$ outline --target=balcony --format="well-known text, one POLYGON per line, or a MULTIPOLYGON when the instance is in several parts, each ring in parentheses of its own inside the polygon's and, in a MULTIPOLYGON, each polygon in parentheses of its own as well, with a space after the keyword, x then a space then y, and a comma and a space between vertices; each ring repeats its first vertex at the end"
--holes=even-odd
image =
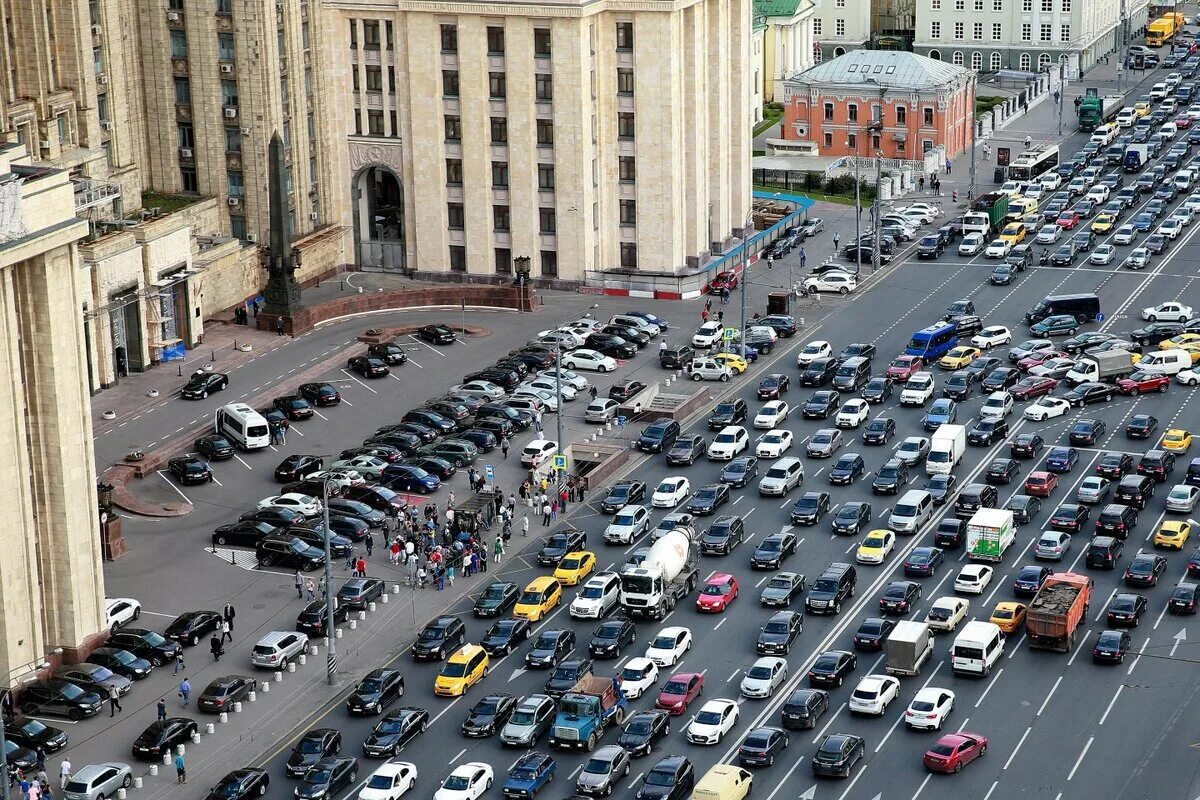
POLYGON ((74 191, 74 206, 77 214, 92 208, 110 204, 121 196, 120 188, 117 184, 103 183, 86 179, 72 180, 74 191))

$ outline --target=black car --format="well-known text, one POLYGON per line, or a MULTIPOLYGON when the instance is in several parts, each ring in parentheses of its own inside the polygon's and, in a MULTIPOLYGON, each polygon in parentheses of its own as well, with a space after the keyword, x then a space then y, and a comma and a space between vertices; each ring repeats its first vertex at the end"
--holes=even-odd
POLYGON ((1184 327, 1183 323, 1159 321, 1148 324, 1131 332, 1130 338, 1142 346, 1147 346, 1176 336, 1184 332, 1184 327))
POLYGON ((1021 494, 1015 494, 1005 503, 1005 508, 1013 512, 1015 522, 1019 525, 1029 523, 1041 510, 1041 502, 1039 498, 1033 496, 1021 494))
POLYGON ((484 380, 499 385, 506 391, 511 391, 517 387, 521 381, 521 376, 509 368, 497 365, 480 370, 464 376, 463 383, 475 380, 484 380))
POLYGON ((224 461, 234 457, 234 448, 232 444, 225 436, 218 434, 209 434, 195 439, 193 447, 197 454, 211 461, 224 461))
POLYGON ((839 392, 832 390, 822 390, 812 394, 802 408, 802 414, 805 419, 825 419, 839 408, 841 403, 841 396, 839 392))
POLYGON ((956 491, 958 484, 958 478, 952 474, 943 473, 930 476, 926 482, 924 490, 929 493, 935 505, 938 506, 946 504, 956 491))
POLYGON ((496 657, 506 655, 514 650, 518 644, 527 640, 531 636, 532 628, 528 620, 521 618, 507 618, 497 621, 485 634, 479 645, 491 656, 496 657))
POLYGON ((630 717, 621 733, 615 742, 634 757, 651 754, 654 743, 670 733, 670 715, 665 711, 656 709, 637 711, 630 717))
POLYGON ((795 318, 786 314, 772 314, 759 319, 757 323, 773 328, 780 338, 789 338, 795 335, 798 331, 798 324, 795 318))
POLYGON ((1122 453, 1104 452, 1096 466, 1097 475, 1112 479, 1119 479, 1125 475, 1134 472, 1134 463, 1131 453, 1122 453))
POLYGON ((524 660, 527 668, 549 669, 559 664, 565 657, 569 655, 575 646, 576 638, 574 630, 543 630, 534 641, 524 660))
POLYGON ((810 685, 814 687, 830 686, 835 687, 840 687, 848 675, 857 668, 857 657, 853 652, 841 650, 829 650, 821 653, 814 662, 808 673, 810 685))
POLYGON ((320 456, 304 454, 294 454, 286 457, 274 470, 274 477, 278 482, 283 483, 304 479, 310 474, 320 471, 324 468, 324 459, 320 456))
POLYGON ((614 513, 626 505, 633 504, 645 499, 647 486, 644 481, 625 479, 613 484, 600 503, 601 512, 610 514, 614 513))
POLYGON ((449 616, 442 616, 428 623, 422 630, 412 648, 412 659, 417 660, 443 660, 466 642, 466 627, 460 618, 449 616))
POLYGON ((893 383, 891 379, 886 377, 878 376, 870 379, 861 391, 862 398, 868 402, 874 404, 881 403, 888 399, 892 395, 893 389, 893 383))
POLYGON ((615 618, 603 622, 594 630, 588 644, 588 652, 595 658, 619 658, 624 647, 636 641, 636 629, 630 620, 622 618, 615 618))
POLYGON ((1070 503, 1060 504, 1049 520, 1048 525, 1050 529, 1072 533, 1079 532, 1090 516, 1090 509, 1086 505, 1070 503))
POLYGON ((953 372, 947 379, 942 388, 942 395, 958 402, 965 400, 970 396, 972 388, 977 376, 964 369, 953 372))
MULTIPOLYGON (((765 537, 756 548, 750 559, 750 567, 757 569, 778 569, 789 555, 796 553, 797 541, 794 534, 787 532, 781 532, 765 537)), ((826 498, 826 504, 828 501, 828 495, 824 493, 826 498)))
POLYGON ((386 446, 395 450, 404 456, 412 455, 424 444, 420 437, 412 433, 399 430, 391 430, 386 433, 375 435, 363 441, 365 446, 386 446))
POLYGON ((258 543, 270 535, 282 530, 281 527, 270 522, 249 520, 231 523, 220 526, 216 529, 212 537, 212 545, 217 546, 224 546, 228 545, 248 547, 256 547, 258 543))
POLYGON ((790 744, 790 738, 784 730, 775 727, 765 726, 752 729, 746 736, 740 746, 737 753, 738 763, 744 766, 773 766, 777 756, 782 756, 783 752, 790 744))
POLYGON ((1005 485, 1011 483, 1020 473, 1020 464, 1015 458, 996 458, 989 464, 985 472, 985 481, 990 484, 997 485, 1005 485))
POLYGON ((511 582, 493 582, 479 596, 473 607, 473 615, 484 618, 502 616, 514 607, 520 592, 516 584, 511 582))
POLYGON ((1164 555, 1140 553, 1135 556, 1126 569, 1123 576, 1124 581, 1127 586, 1138 586, 1151 587, 1156 586, 1161 575, 1166 571, 1168 563, 1164 555))
POLYGON ((802 386, 823 386, 832 380, 839 364, 832 358, 821 358, 813 361, 800 373, 799 379, 802 386))
POLYGON ((695 350, 689 344, 682 344, 674 347, 669 346, 659 351, 659 356, 660 366, 666 369, 674 370, 678 370, 682 369, 691 362, 695 355, 695 350))
POLYGON ((667 451, 666 456, 667 465, 690 465, 707 452, 707 443, 703 436, 696 435, 679 437, 667 451))
POLYGON ((748 407, 745 401, 739 398, 718 403, 708 418, 707 425, 709 430, 719 430, 729 425, 734 425, 746 420, 748 416, 748 407))
POLYGON ((287 776, 295 778, 303 776, 308 769, 325 757, 336 755, 341 751, 342 737, 340 731, 332 728, 318 728, 306 732, 294 745, 285 766, 287 776))
POLYGON ((214 477, 208 463, 201 457, 191 455, 170 458, 167 465, 170 473, 184 486, 212 482, 214 477))
POLYGON ((179 643, 169 640, 154 631, 125 627, 113 633, 106 642, 107 647, 119 647, 149 661, 156 667, 176 659, 182 648, 179 643))
POLYGON ((556 665, 544 685, 544 693, 557 700, 580 680, 592 674, 593 664, 591 658, 573 658, 556 665))
POLYGON ((938 566, 944 561, 943 551, 936 547, 916 547, 903 562, 904 575, 912 577, 925 577, 934 575, 938 566))
POLYGON ((357 779, 358 765, 356 758, 347 756, 334 756, 321 759, 304 774, 294 791, 295 797, 299 800, 318 800, 332 796, 341 789, 352 786, 357 779))
POLYGON ((1013 594, 1019 597, 1034 597, 1045 581, 1053 572, 1052 568, 1036 565, 1027 565, 1022 568, 1013 581, 1012 588, 1013 594))
POLYGON ((499 730, 508 722, 517 706, 517 698, 511 694, 502 692, 487 695, 479 700, 470 710, 459 728, 464 735, 471 737, 489 737, 499 730))
POLYGON ((922 594, 922 589, 920 584, 914 581, 892 581, 886 588, 879 601, 880 613, 888 615, 903 616, 910 612, 913 606, 922 594))
POLYGON ((840 456, 831 469, 828 476, 829 482, 834 485, 850 485, 858 478, 865 474, 865 460, 858 453, 845 453, 840 456))
POLYGON ((744 540, 744 522, 739 516, 724 515, 716 518, 707 530, 701 536, 699 545, 701 553, 721 555, 728 555, 733 548, 744 540))
POLYGON ((1020 433, 1010 442, 1009 447, 1010 455, 1016 458, 1030 458, 1037 457, 1044 447, 1044 440, 1040 434, 1032 433, 1020 433))
POLYGON ((197 699, 197 708, 202 711, 217 712, 231 710, 234 703, 246 700, 251 692, 256 688, 257 682, 253 677, 238 675, 228 675, 212 680, 197 699))
POLYGON ((655 453, 661 452, 672 445, 680 434, 680 427, 678 423, 672 420, 652 422, 643 430, 637 441, 637 446, 642 450, 655 453))
POLYGON ((1017 268, 1009 264, 1000 264, 994 268, 989 277, 989 281, 992 285, 1001 286, 1006 286, 1011 284, 1018 272, 1017 268))
POLYGON ((909 469, 907 464, 899 459, 893 458, 884 463, 877 471, 872 481, 872 493, 877 494, 897 494, 900 488, 906 485, 909 479, 909 469))
POLYGON ((1168 611, 1173 614, 1196 614, 1197 600, 1200 600, 1200 587, 1192 583, 1179 583, 1174 588, 1168 602, 1168 611))
POLYGON ((1119 664, 1123 662, 1124 658, 1132 648, 1132 638, 1128 632, 1116 630, 1104 630, 1099 635, 1093 650, 1093 663, 1112 663, 1119 664))
POLYGON ((730 493, 729 486, 723 483, 705 484, 697 489, 686 505, 686 511, 698 516, 711 515, 719 508, 730 500, 730 493))
POLYGON ((801 496, 793 505, 790 512, 790 519, 794 524, 813 525, 819 524, 824 513, 828 512, 831 505, 831 500, 828 492, 820 492, 810 491, 801 496))
POLYGON ((982 356, 977 358, 969 364, 964 370, 972 375, 976 380, 981 381, 988 375, 1004 363, 1000 358, 993 356, 982 356))
POLYGON ((476 427, 457 433, 456 438, 470 442, 476 446, 481 453, 487 453, 493 451, 499 444, 496 434, 491 431, 476 427))
POLYGON ((537 555, 538 563, 544 566, 557 565, 568 553, 585 549, 586 543, 586 532, 573 529, 567 529, 550 535, 544 542, 537 555))
POLYGON ((940 521, 934 532, 934 544, 938 547, 944 549, 957 549, 965 543, 966 537, 966 521, 947 516, 940 521))
MULTIPOLYGON (((447 459, 429 455, 417 454, 403 459, 398 463, 402 466, 411 467, 436 476, 440 480, 444 481, 450 479, 453 475, 457 474, 458 468, 447 459)), ((402 474, 398 472, 391 474, 402 474)), ((420 478, 419 474, 415 477, 420 478)))
POLYGON ((381 668, 372 671, 359 681, 345 702, 348 713, 369 715, 382 713, 385 707, 403 696, 405 687, 404 677, 395 669, 381 668))
POLYGON ((429 343, 441 345, 454 343, 456 337, 453 331, 447 326, 443 324, 433 324, 423 326, 417 330, 416 336, 429 343))
POLYGON ((1111 627, 1137 627, 1148 608, 1148 603, 1144 596, 1133 593, 1117 593, 1109 604, 1106 615, 1106 624, 1111 627))
POLYGON ((1094 445, 1106 432, 1106 424, 1101 420, 1090 418, 1084 418, 1076 421, 1069 431, 1069 443, 1073 445, 1083 445, 1087 446, 1094 445))
POLYGON ((684 800, 691 794, 695 781, 694 770, 690 761, 685 756, 669 755, 661 759, 649 770, 635 794, 635 800, 684 800))
POLYGON ((132 680, 140 680, 148 677, 153 669, 153 665, 148 660, 138 657, 127 650, 114 647, 101 647, 91 653, 88 658, 91 662, 107 668, 116 674, 132 680))
POLYGON ((489 417, 481 418, 477 417, 474 423, 474 430, 485 430, 493 434, 497 439, 502 438, 510 438, 516 433, 517 428, 510 420, 499 417, 489 417))
POLYGON ((377 343, 369 346, 367 350, 367 355, 383 361, 387 365, 391 366, 402 365, 408 362, 408 357, 403 348, 397 344, 391 343, 377 343))
MULTIPOLYGON (((328 619, 328 611, 324 599, 315 599, 307 604, 297 617, 295 626, 296 630, 314 636, 325 636, 328 619)), ((334 626, 336 627, 349 620, 350 608, 335 604, 334 613, 334 626)))
POLYGON ((313 405, 319 407, 325 407, 339 404, 341 400, 340 393, 336 387, 329 383, 323 382, 312 382, 303 384, 298 387, 298 393, 313 405))
POLYGON ((311 418, 315 413, 309 402, 298 394, 276 397, 273 402, 274 408, 284 414, 289 421, 298 421, 311 418))
POLYGON ((735 488, 741 488, 747 485, 752 479, 758 475, 758 458, 753 456, 740 456, 730 461, 722 472, 719 478, 720 482, 735 488))
POLYGON ((851 501, 841 505, 831 522, 833 533, 840 535, 856 535, 871 521, 873 513, 871 504, 867 502, 851 501))
POLYGON ((1021 377, 1021 371, 1014 367, 1005 367, 1001 366, 994 369, 984 378, 981 384, 981 389, 985 392, 991 392, 1008 389, 1017 383, 1021 377))
POLYGON ((194 373, 181 390, 180 394, 183 399, 196 400, 206 399, 212 393, 226 389, 229 384, 229 375, 221 373, 204 371, 194 373))
POLYGON ((353 543, 347 538, 336 533, 327 535, 319 523, 310 528, 297 526, 267 537, 255 549, 263 563, 286 564, 298 561, 304 565, 312 555, 310 549, 318 551, 320 565, 324 564, 324 548, 328 537, 331 553, 335 559, 348 556, 353 549, 353 543), (309 549, 300 549, 294 545, 297 540, 309 549))
POLYGON ((1163 450, 1153 449, 1143 454, 1137 462, 1135 470, 1138 475, 1148 476, 1156 483, 1163 483, 1174 468, 1176 461, 1175 453, 1163 450))
POLYGON ((829 693, 820 689, 796 689, 785 702, 782 709, 782 723, 785 728, 792 729, 810 729, 815 728, 818 721, 830 708, 829 693))
POLYGON ((800 612, 786 611, 779 611, 772 615, 762 627, 756 642, 756 652, 761 655, 772 654, 787 655, 790 651, 790 647, 803 630, 803 616, 800 612))
POLYGON ((186 646, 195 646, 205 637, 214 632, 220 631, 222 620, 222 615, 214 611, 192 611, 180 615, 164 630, 164 635, 168 638, 186 646))
MULTIPOLYGON (((396 463, 403 455, 402 451, 389 445, 377 444, 368 445, 350 448, 341 451, 338 458, 346 460, 363 455, 375 457, 390 463, 396 463)), ((431 440, 436 437, 437 433, 430 429, 431 440)))
POLYGON ((383 580, 370 578, 351 578, 346 581, 337 592, 337 599, 338 603, 354 610, 366 610, 369 603, 379 600, 383 595, 386 588, 383 580))
POLYGON ((132 757, 142 760, 156 760, 175 749, 176 745, 189 743, 193 735, 198 732, 198 724, 193 719, 181 717, 169 717, 164 720, 157 720, 149 725, 135 740, 131 748, 132 757))
POLYGON ((260 509, 256 509, 246 512, 239 516, 239 522, 257 523, 262 522, 278 528, 287 528, 291 526, 306 523, 307 518, 293 509, 280 506, 271 506, 260 509))
MULTIPOLYGON (((435 429, 441 434, 451 434, 458 428, 456 424, 439 413, 429 409, 422 408, 409 410, 402 416, 402 421, 413 422, 435 429)), ((419 443, 423 443, 419 437, 415 437, 419 443)), ((374 437, 382 440, 384 437, 374 437)))
POLYGON ((1154 416, 1146 414, 1135 414, 1129 421, 1126 426, 1125 431, 1127 437, 1133 439, 1146 439, 1150 437, 1158 427, 1158 421, 1154 416))
POLYGON ((240 768, 232 771, 223 776, 210 791, 205 800, 248 800, 266 795, 270 782, 270 775, 266 770, 255 768, 240 768))
POLYGON ((975 446, 990 446, 996 442, 1002 440, 1007 436, 1009 427, 1007 420, 980 419, 968 430, 967 439, 968 443, 975 446))
POLYGON ((5 739, 14 744, 34 750, 40 747, 47 753, 52 753, 62 750, 68 743, 68 736, 63 730, 47 725, 40 721, 30 717, 19 716, 5 721, 5 739))
POLYGON ((826 735, 811 760, 811 769, 814 776, 849 777, 854 766, 865 758, 866 743, 862 737, 851 734, 836 733, 826 735))
POLYGON ((756 391, 757 398, 760 400, 766 400, 779 399, 790 387, 790 379, 787 375, 780 373, 774 373, 766 376, 761 379, 756 391))
POLYGON ((896 427, 894 419, 887 417, 876 417, 869 422, 863 430, 862 441, 864 445, 885 445, 896 435, 896 427))
POLYGON ((884 617, 869 617, 863 619, 853 638, 855 649, 862 651, 871 652, 882 650, 884 643, 896 625, 896 620, 884 617))

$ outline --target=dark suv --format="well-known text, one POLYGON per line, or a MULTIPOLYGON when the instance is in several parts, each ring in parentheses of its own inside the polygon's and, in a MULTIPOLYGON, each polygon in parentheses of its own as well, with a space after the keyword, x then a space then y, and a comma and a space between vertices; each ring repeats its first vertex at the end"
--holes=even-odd
POLYGON ((847 563, 832 563, 826 569, 814 582, 805 599, 805 607, 810 614, 839 614, 842 603, 852 596, 856 588, 857 576, 854 566, 847 563))
POLYGON ((456 617, 444 616, 436 619, 427 624, 412 647, 412 656, 414 660, 443 660, 466 642, 466 631, 464 622, 456 617))
POLYGON ((673 347, 668 347, 659 351, 659 358, 660 364, 663 368, 677 370, 682 369, 691 362, 696 352, 692 346, 685 344, 673 347))
POLYGON ((662 420, 650 424, 644 429, 637 442, 638 448, 648 452, 658 453, 670 447, 679 437, 681 431, 679 423, 673 420, 662 420))

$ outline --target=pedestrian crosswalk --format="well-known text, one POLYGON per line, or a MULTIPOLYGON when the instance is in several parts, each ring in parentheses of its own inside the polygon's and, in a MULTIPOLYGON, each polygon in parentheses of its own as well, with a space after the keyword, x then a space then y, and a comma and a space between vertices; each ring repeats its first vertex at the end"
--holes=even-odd
POLYGON ((246 570, 258 570, 258 561, 254 551, 242 549, 223 547, 210 547, 205 550, 220 559, 227 564, 231 564, 246 570))

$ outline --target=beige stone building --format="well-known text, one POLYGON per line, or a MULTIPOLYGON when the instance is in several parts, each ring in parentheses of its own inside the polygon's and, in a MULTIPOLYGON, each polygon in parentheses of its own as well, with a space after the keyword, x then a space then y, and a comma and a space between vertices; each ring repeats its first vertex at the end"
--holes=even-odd
POLYGON ((723 249, 748 221, 750 194, 751 9, 749 0, 682 0, 669 4, 634 1, 553 4, 328 0, 324 43, 331 114, 341 134, 333 172, 349 190, 334 222, 354 228, 355 261, 363 267, 400 268, 469 279, 511 275, 527 263, 531 278, 577 284, 602 271, 670 272, 702 263, 707 254, 723 249))
POLYGON ((93 461, 90 457, 92 440, 83 326, 78 307, 87 290, 76 244, 88 233, 87 223, 74 215, 73 188, 67 172, 33 164, 23 145, 4 145, 0 147, 0 376, 0 453, 0 485, 5 486, 9 516, 4 559, 0 560, 0 686, 21 677, 52 648, 63 647, 68 658, 103 627, 103 583, 93 461))

